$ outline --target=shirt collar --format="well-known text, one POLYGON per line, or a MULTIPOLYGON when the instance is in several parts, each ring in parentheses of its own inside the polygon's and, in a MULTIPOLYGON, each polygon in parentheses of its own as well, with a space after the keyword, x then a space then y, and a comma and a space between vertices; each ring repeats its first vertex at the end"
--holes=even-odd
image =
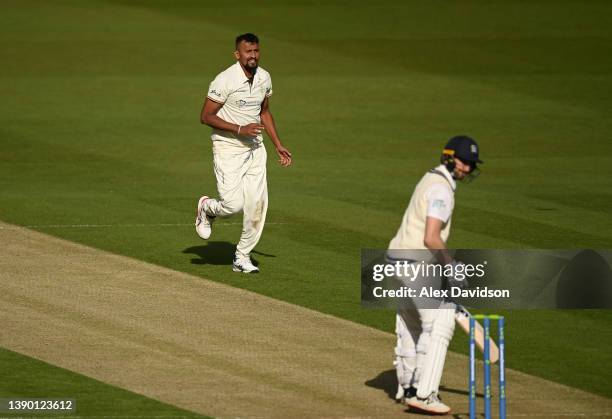
POLYGON ((437 170, 441 172, 448 181, 450 184, 453 191, 457 190, 456 189, 456 182, 452 175, 448 170, 446 166, 442 164, 441 164, 434 169, 437 170))
MULTIPOLYGON (((245 74, 238 60, 234 65, 234 70, 236 73, 236 75, 241 82, 242 83, 247 83, 249 79, 245 74)), ((257 75, 257 70, 254 76, 253 75, 253 79, 254 81, 257 75)))

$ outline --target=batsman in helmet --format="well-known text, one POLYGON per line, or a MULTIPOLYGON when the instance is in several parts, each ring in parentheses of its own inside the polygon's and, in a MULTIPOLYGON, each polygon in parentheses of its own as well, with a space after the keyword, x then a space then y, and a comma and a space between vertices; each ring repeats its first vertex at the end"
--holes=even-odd
MULTIPOLYGON (((477 165, 483 163, 479 158, 479 148, 475 140, 462 134, 450 139, 443 150, 441 158, 441 164, 427 172, 416 186, 397 233, 389 245, 388 255, 410 250, 426 250, 435 251, 440 264, 461 264, 451 257, 446 246, 449 236, 457 182, 470 183, 480 172, 477 165)), ((396 316, 396 328, 397 342, 395 350, 395 364, 399 386, 396 398, 401 400, 413 409, 432 414, 447 414, 451 409, 440 400, 438 393, 448 345, 454 333, 456 304, 447 302, 440 302, 436 308, 420 308, 416 306, 399 307, 396 316)))

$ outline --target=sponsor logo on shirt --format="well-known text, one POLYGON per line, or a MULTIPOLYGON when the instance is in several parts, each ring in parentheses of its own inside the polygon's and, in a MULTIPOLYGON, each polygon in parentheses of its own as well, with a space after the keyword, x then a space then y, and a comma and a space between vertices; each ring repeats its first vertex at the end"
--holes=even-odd
POLYGON ((445 202, 442 200, 438 199, 434 199, 432 203, 432 208, 444 209, 446 206, 445 202))
POLYGON ((257 106, 261 105, 261 100, 254 100, 246 101, 242 99, 235 101, 236 106, 240 108, 247 106, 257 106))

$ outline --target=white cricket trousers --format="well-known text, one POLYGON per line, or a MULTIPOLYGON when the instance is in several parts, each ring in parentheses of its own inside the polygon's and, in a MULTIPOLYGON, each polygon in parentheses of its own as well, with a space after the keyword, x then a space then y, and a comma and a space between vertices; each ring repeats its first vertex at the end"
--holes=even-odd
POLYGON ((214 216, 227 217, 237 213, 243 210, 243 227, 241 236, 237 246, 236 257, 240 258, 249 256, 251 251, 257 244, 261 236, 265 222, 268 204, 266 169, 267 152, 263 144, 256 148, 236 151, 232 150, 214 153, 214 171, 216 176, 219 199, 207 199, 205 206, 205 210, 208 215, 214 216))

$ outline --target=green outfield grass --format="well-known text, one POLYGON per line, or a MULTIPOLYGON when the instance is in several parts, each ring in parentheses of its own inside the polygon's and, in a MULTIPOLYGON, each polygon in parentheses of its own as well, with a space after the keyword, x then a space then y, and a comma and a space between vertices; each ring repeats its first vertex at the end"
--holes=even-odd
MULTIPOLYGON (((0 89, 3 98, 0 116, 0 219, 58 236, 253 291, 392 332, 393 312, 360 309, 360 248, 385 247, 397 229, 415 183, 434 163, 448 137, 465 132, 480 141, 484 173, 474 184, 459 186, 450 245, 457 248, 612 248, 612 119, 612 55, 612 4, 605 2, 502 1, 430 2, 309 1, 222 2, 180 1, 6 1, 0 19, 0 89), (216 224, 210 242, 200 241, 191 225, 198 196, 216 193, 208 128, 199 125, 199 112, 210 80, 232 62, 233 37, 251 30, 261 36, 261 65, 271 72, 275 91, 270 103, 281 137, 294 156, 294 166, 284 170, 275 163, 273 149, 269 147, 269 222, 254 256, 263 272, 255 278, 233 274, 229 265, 241 229, 239 216, 216 224)), ((604 367, 612 364, 612 311, 515 311, 507 314, 508 366, 612 398, 612 385, 604 367)), ((458 336, 451 347, 460 352, 466 347, 464 336, 458 336)))
POLYGON ((2 379, 0 383, 0 398, 25 398, 70 399, 75 401, 76 411, 68 413, 60 411, 55 412, 21 413, 1 413, 2 417, 52 417, 56 416, 67 417, 73 415, 79 417, 95 416, 100 417, 111 417, 115 412, 119 412, 126 417, 148 417, 185 418, 205 418, 203 416, 121 389, 100 382, 76 373, 0 348, 0 369, 2 373, 2 379))

